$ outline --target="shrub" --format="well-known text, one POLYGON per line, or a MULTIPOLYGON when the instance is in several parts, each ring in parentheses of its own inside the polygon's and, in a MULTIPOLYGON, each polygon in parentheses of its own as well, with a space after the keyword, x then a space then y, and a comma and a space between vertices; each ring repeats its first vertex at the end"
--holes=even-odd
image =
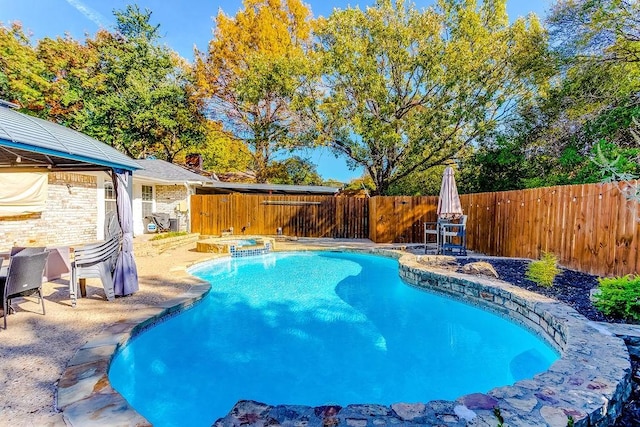
POLYGON ((178 232, 172 231, 170 232, 163 233, 155 236, 150 239, 154 241, 169 238, 176 237, 186 235, 189 233, 182 231, 178 232))
POLYGON ((594 295, 594 303, 595 307, 606 315, 624 319, 631 320, 636 322, 640 321, 640 276, 626 275, 628 276, 609 278, 599 278, 599 293, 594 295))
POLYGON ((533 261, 528 267, 526 273, 526 277, 537 284, 544 287, 551 287, 556 276, 560 271, 557 265, 557 258, 553 253, 543 252, 541 259, 537 261, 533 261))

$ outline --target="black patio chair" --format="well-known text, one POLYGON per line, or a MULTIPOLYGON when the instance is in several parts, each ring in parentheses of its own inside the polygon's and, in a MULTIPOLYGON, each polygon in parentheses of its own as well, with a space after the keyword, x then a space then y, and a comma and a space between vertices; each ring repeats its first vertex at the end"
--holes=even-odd
POLYGON ((42 306, 43 316, 45 312, 44 302, 42 294, 42 285, 45 266, 48 255, 47 250, 42 252, 31 254, 17 254, 11 258, 10 264, 6 277, 0 277, 0 295, 2 299, 3 305, 4 329, 7 329, 7 317, 11 309, 11 300, 16 298, 29 296, 37 293, 42 306))
POLYGON ((32 254, 44 252, 46 248, 44 247, 29 247, 15 246, 11 248, 10 255, 12 257, 18 254, 25 255, 30 255, 32 254))

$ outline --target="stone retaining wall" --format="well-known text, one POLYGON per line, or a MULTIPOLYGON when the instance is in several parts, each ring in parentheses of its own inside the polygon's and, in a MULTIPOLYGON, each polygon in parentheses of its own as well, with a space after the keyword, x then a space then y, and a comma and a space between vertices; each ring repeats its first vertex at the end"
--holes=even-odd
MULTIPOLYGON (((431 268, 419 263, 419 258, 392 251, 368 250, 361 251, 399 258, 401 277, 411 285, 442 293, 509 316, 544 337, 561 352, 561 358, 546 371, 530 379, 518 381, 514 385, 495 388, 484 394, 465 395, 453 401, 435 401, 424 403, 399 403, 389 406, 370 404, 356 404, 343 407, 335 405, 316 407, 284 405, 273 406, 251 401, 239 401, 228 415, 215 422, 216 426, 300 425, 313 426, 435 425, 444 426, 497 426, 500 418, 505 426, 542 426, 567 427, 573 419, 574 426, 608 426, 619 416, 623 402, 629 397, 631 369, 628 351, 623 341, 609 332, 605 326, 591 322, 566 305, 502 282, 431 268)), ((70 363, 59 384, 58 407, 64 411, 65 420, 71 425, 91 425, 103 423, 126 425, 144 425, 146 421, 109 386, 107 374, 110 360, 115 351, 134 334, 202 298, 209 289, 208 284, 194 287, 180 299, 171 301, 146 313, 136 312, 136 318, 109 328, 109 334, 83 346, 70 363)))
POLYGON ((142 241, 134 241, 134 252, 136 256, 154 256, 174 248, 194 243, 198 241, 200 236, 198 233, 193 233, 163 239, 142 241))
MULTIPOLYGON (((517 382, 512 386, 495 388, 486 394, 493 398, 503 417, 506 426, 534 425, 567 426, 569 415, 574 420, 575 426, 604 426, 612 424, 620 413, 623 404, 630 394, 631 367, 628 351, 623 341, 598 324, 590 321, 565 304, 503 282, 430 268, 419 263, 419 257, 404 256, 400 261, 400 276, 411 285, 448 295, 463 301, 506 315, 544 338, 561 352, 561 358, 552 365, 549 370, 537 375, 532 379, 517 382)), ((482 411, 475 411, 480 418, 488 421, 495 418, 495 414, 482 411)))

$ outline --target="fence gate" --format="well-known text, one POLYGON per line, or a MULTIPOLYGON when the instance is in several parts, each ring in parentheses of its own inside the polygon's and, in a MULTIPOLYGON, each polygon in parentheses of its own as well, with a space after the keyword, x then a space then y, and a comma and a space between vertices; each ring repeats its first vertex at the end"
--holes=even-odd
POLYGON ((234 234, 253 234, 274 235, 281 231, 283 235, 303 237, 358 238, 369 238, 368 199, 327 196, 300 196, 227 194, 225 195, 191 195, 191 217, 192 231, 205 235, 218 235, 225 231, 232 229, 234 234))

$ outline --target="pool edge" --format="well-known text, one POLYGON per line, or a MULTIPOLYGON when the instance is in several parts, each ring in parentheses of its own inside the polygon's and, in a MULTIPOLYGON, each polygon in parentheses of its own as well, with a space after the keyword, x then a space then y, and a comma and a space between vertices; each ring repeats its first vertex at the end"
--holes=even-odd
MULTIPOLYGON (((564 427, 571 416, 575 426, 608 426, 618 416, 631 388, 631 369, 629 353, 622 339, 615 336, 603 326, 589 321, 567 305, 499 281, 441 270, 419 263, 420 256, 386 249, 321 248, 325 250, 375 254, 396 258, 399 263, 399 274, 408 284, 444 294, 500 313, 545 337, 561 352, 561 357, 546 371, 530 379, 516 382, 513 386, 497 387, 484 394, 478 393, 462 396, 454 401, 438 401, 410 404, 400 403, 389 406, 375 405, 360 405, 312 407, 272 406, 250 401, 240 401, 227 416, 214 423, 219 426, 234 425, 242 418, 251 415, 259 422, 271 420, 277 423, 295 421, 296 417, 316 417, 321 425, 358 425, 372 418, 388 418, 406 425, 429 425, 435 422, 446 426, 498 424, 495 407, 506 425, 556 425, 564 427)), ((151 424, 131 407, 122 396, 111 387, 108 377, 109 364, 119 348, 145 329, 196 304, 204 298, 211 288, 209 284, 197 284, 180 296, 155 307, 137 311, 127 320, 107 327, 100 335, 77 350, 61 377, 56 390, 56 404, 68 425, 119 425, 142 426, 151 424)))
POLYGON ((211 289, 210 284, 204 282, 191 286, 187 291, 154 307, 136 310, 130 318, 108 326, 96 337, 79 348, 68 363, 56 387, 55 402, 56 408, 63 413, 65 424, 73 426, 110 425, 127 426, 149 426, 153 425, 134 409, 123 396, 111 387, 108 376, 109 368, 112 360, 120 349, 136 336, 150 327, 167 320, 183 311, 201 302, 211 289))

